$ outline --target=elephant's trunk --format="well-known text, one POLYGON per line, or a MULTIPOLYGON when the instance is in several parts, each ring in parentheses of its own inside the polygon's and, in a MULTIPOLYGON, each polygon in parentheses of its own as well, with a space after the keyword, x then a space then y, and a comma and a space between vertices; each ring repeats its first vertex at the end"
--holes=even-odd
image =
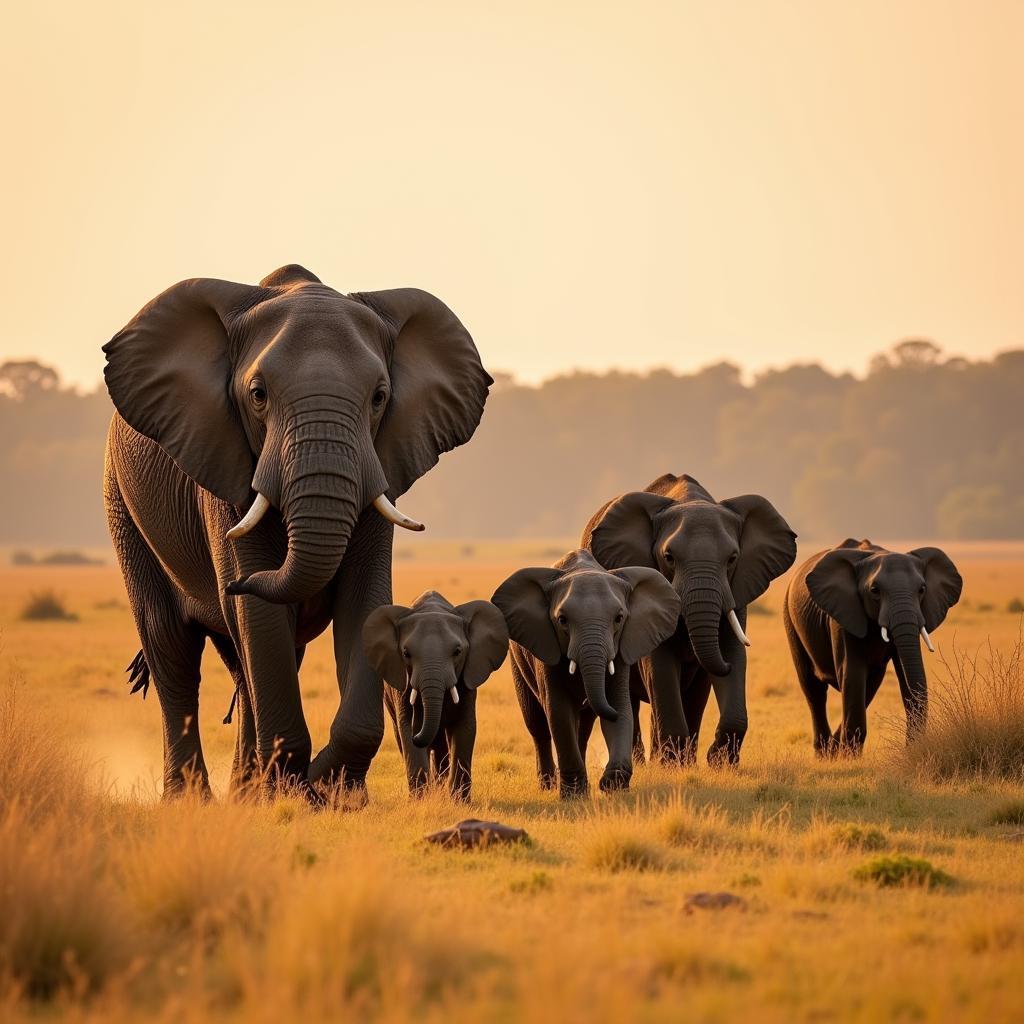
POLYGON ((920 733, 926 725, 928 696, 927 691, 927 682, 920 642, 921 617, 916 602, 908 602, 893 608, 888 627, 892 642, 895 647, 906 682, 907 692, 904 696, 907 712, 907 735, 910 740, 920 733))
POLYGON ((282 566, 276 570, 257 572, 228 586, 231 594, 252 594, 274 603, 297 603, 309 598, 330 584, 339 567, 359 514, 386 485, 370 441, 359 443, 362 427, 348 408, 336 402, 329 407, 296 410, 286 430, 281 453, 280 506, 288 537, 288 553, 282 566))
POLYGON ((726 676, 732 667, 722 656, 720 644, 720 629, 725 607, 723 592, 717 566, 697 567, 686 570, 680 594, 683 617, 695 655, 703 669, 714 676, 726 676))
POLYGON ((419 682, 419 696, 418 700, 422 708, 422 720, 419 729, 413 734, 413 742, 417 748, 427 747, 433 743, 437 735, 440 723, 444 700, 445 688, 442 682, 434 680, 419 682))
POLYGON ((618 714, 615 708, 608 702, 606 694, 606 674, 607 668, 614 655, 602 630, 582 637, 578 645, 574 645, 574 655, 579 667, 587 699, 592 709, 600 718, 613 722, 617 720, 618 714))

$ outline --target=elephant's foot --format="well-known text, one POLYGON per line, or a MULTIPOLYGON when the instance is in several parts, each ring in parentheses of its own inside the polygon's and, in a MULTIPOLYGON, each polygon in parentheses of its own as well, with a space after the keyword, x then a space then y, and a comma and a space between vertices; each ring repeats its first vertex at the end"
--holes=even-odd
POLYGON ((656 754, 657 761, 664 767, 673 768, 689 768, 694 766, 696 762, 696 736, 677 736, 663 741, 656 754))
POLYGON ((838 729, 832 738, 835 749, 835 756, 845 758, 856 759, 862 755, 867 733, 857 729, 848 733, 838 729))
POLYGON ((714 768, 729 766, 738 766, 740 759, 740 750, 743 739, 743 733, 727 733, 718 735, 707 751, 707 763, 714 768))
POLYGON ((546 791, 555 789, 556 785, 556 777, 554 773, 538 772, 538 781, 541 790, 546 791))
POLYGON ((589 788, 588 781, 585 775, 581 777, 569 776, 561 776, 559 782, 559 795, 561 800, 570 800, 586 798, 589 794, 589 788))
POLYGON ((609 765, 605 770, 600 780, 599 787, 602 792, 609 792, 624 791, 629 789, 632 773, 631 767, 618 766, 613 768, 609 765))

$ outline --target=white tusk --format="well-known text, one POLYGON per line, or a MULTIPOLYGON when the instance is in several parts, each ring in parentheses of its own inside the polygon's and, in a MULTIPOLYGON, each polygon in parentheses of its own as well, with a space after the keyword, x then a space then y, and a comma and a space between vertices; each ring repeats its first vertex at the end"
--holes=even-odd
POLYGON ((410 691, 410 703, 415 705, 417 698, 418 692, 414 687, 410 691))
POLYGON ((388 499, 385 494, 381 494, 371 503, 385 519, 393 524, 415 532, 424 531, 425 525, 401 513, 388 499))
POLYGON ((930 653, 934 653, 934 648, 929 635, 925 627, 922 625, 920 632, 926 646, 930 653))
POLYGON ((255 528, 270 507, 270 503, 264 495, 257 493, 256 497, 247 513, 234 527, 227 531, 226 538, 233 540, 245 535, 255 528))
POLYGON ((736 636, 745 647, 750 647, 751 643, 745 634, 740 624, 737 616, 734 610, 730 610, 727 617, 728 621, 736 636))
POLYGON ((449 691, 452 698, 454 704, 459 704, 459 695, 456 686, 452 686, 449 691))
POLYGON ((576 664, 574 660, 570 660, 569 667, 569 673, 574 674, 576 670, 576 664))
POLYGON ((608 671, 610 675, 615 675, 615 668, 614 661, 610 660, 608 664, 608 671))
POLYGON ((881 635, 884 642, 889 643, 889 635, 886 627, 882 625, 881 630, 881 635))

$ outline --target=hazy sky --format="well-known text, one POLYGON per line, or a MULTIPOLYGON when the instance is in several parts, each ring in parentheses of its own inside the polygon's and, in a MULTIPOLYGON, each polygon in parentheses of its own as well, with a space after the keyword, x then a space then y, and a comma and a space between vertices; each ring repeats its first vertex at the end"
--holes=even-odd
POLYGON ((953 352, 979 356, 1024 342, 1024 2, 821 2, 532 3, 98 2, 35 0, 6 7, 0 65, 5 137, 0 172, 4 313, 0 357, 33 355, 58 364, 72 380, 92 385, 102 372, 100 346, 153 295, 185 276, 254 281, 282 263, 300 262, 342 291, 416 284, 444 298, 471 328, 488 365, 533 380, 570 367, 695 367, 726 357, 751 368, 813 358, 837 368, 862 369, 870 355, 906 335, 928 335, 953 352))

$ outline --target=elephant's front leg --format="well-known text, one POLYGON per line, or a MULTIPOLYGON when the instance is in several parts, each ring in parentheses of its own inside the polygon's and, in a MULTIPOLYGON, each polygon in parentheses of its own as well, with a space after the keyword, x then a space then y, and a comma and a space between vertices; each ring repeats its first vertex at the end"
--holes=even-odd
MULTIPOLYGON (((256 758, 261 772, 271 778, 286 778, 305 781, 311 759, 311 737, 304 717, 299 686, 295 630, 295 612, 291 606, 271 603, 251 595, 230 596, 225 593, 226 582, 266 568, 267 555, 258 530, 233 542, 220 541, 214 550, 220 587, 222 609, 248 689, 250 708, 243 705, 239 754, 243 758, 250 756, 250 743, 254 741, 256 758)), ((224 524, 222 520, 214 534, 223 538, 224 524)))
MULTIPOLYGON (((730 673, 724 677, 710 676, 719 710, 719 719, 714 738, 707 754, 709 765, 739 764, 740 751, 748 726, 748 719, 746 703, 746 682, 747 660, 746 649, 728 626, 723 625, 720 634, 720 645, 724 659, 730 663, 730 673)), ((746 609, 737 609, 737 616, 745 630, 746 624, 746 609)))
POLYGON ((634 736, 632 703, 630 697, 629 668, 616 659, 616 673, 606 681, 606 696, 618 715, 617 721, 612 722, 601 718, 601 727, 610 757, 600 780, 600 789, 604 791, 627 790, 629 786, 633 770, 632 757, 634 736))
POLYGON ((689 731, 683 711, 681 692, 681 664, 676 646, 671 639, 653 651, 646 663, 647 685, 652 707, 652 757, 666 764, 684 763, 688 752, 689 731))
POLYGON ((401 694, 394 694, 396 726, 408 784, 410 796, 419 796, 424 793, 430 779, 430 747, 419 748, 413 743, 412 710, 407 691, 401 694))
POLYGON ((576 701, 567 694, 557 680, 553 680, 550 673, 545 672, 546 677, 542 691, 546 700, 546 714, 556 753, 560 798, 565 799, 586 796, 588 792, 588 783, 586 767, 579 745, 579 707, 576 701))
POLYGON ((460 707, 461 713, 456 724, 450 733, 449 742, 451 768, 450 791, 453 799, 467 801, 471 798, 472 773, 472 762, 477 730, 476 707, 476 690, 460 687, 461 697, 460 707))
POLYGON ((366 774, 383 738, 384 728, 382 682, 365 657, 360 634, 367 616, 372 610, 391 601, 391 558, 393 527, 371 508, 361 516, 353 533, 338 576, 333 611, 334 648, 340 697, 339 708, 332 723, 328 743, 317 755, 310 769, 310 780, 319 783, 343 782, 345 788, 358 791, 358 799, 364 798, 366 774))

